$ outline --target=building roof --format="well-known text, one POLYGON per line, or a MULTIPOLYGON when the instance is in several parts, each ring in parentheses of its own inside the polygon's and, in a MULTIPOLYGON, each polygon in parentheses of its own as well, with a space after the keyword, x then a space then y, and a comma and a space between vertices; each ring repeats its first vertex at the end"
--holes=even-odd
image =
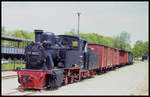
POLYGON ((22 41, 29 42, 33 42, 33 40, 25 39, 18 38, 7 36, 3 36, 2 34, 1 40, 8 40, 15 41, 24 42, 22 41))

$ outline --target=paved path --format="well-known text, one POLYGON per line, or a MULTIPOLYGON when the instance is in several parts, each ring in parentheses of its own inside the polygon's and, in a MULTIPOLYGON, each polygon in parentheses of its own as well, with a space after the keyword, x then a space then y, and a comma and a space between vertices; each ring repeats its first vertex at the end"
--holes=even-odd
POLYGON ((1 73, 2 77, 5 76, 17 75, 17 73, 12 71, 4 71, 2 72, 1 73))
MULTIPOLYGON (((61 87, 55 90, 43 91, 37 92, 33 95, 148 95, 148 81, 149 77, 148 72, 148 65, 149 65, 147 61, 144 62, 136 63, 132 64, 134 65, 130 65, 123 67, 122 67, 113 71, 108 72, 104 74, 95 76, 94 78, 87 79, 80 82, 71 84, 64 86, 61 87)), ((18 85, 17 78, 13 78, 15 79, 11 79, 4 81, 3 79, 2 82, 2 94, 5 92, 9 91, 7 90, 12 90, 16 88, 17 88, 18 85)))

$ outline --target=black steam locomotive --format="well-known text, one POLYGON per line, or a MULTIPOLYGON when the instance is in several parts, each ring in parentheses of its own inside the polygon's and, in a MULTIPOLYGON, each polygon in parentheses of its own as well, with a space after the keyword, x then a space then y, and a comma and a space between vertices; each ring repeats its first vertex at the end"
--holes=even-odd
POLYGON ((24 69, 20 69, 16 70, 19 76, 18 80, 21 85, 19 86, 22 88, 31 88, 42 89, 45 87, 57 87, 64 83, 64 84, 68 84, 70 82, 78 81, 80 80, 82 76, 86 76, 87 74, 85 73, 92 75, 92 73, 89 73, 89 70, 93 70, 98 68, 99 67, 99 63, 98 59, 99 57, 97 53, 93 52, 92 53, 88 47, 88 41, 75 36, 59 35, 54 35, 54 33, 48 32, 44 32, 41 30, 35 30, 35 43, 32 43, 28 45, 25 49, 25 54, 26 68, 24 69), (41 78, 36 75, 37 74, 43 74, 41 78), (41 79, 42 79, 43 83, 40 83, 41 79), (83 71, 83 73, 81 76, 81 71, 83 71), (35 80, 40 80, 36 82, 35 80))

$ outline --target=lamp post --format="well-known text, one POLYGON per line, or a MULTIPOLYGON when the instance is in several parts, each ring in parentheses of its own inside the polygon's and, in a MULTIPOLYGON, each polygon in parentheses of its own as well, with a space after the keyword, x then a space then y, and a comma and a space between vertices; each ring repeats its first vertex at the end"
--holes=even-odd
POLYGON ((79 12, 77 13, 78 17, 78 36, 79 40, 78 42, 79 44, 78 43, 79 51, 81 49, 80 46, 80 41, 79 28, 79 23, 80 13, 79 12))
POLYGON ((80 39, 79 30, 79 23, 80 17, 80 13, 79 12, 77 13, 78 17, 78 36, 80 39))

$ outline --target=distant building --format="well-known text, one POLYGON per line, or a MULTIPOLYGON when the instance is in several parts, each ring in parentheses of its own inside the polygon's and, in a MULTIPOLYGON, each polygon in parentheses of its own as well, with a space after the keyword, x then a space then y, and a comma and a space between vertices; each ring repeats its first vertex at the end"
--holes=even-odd
POLYGON ((8 64, 10 62, 8 61, 1 61, 1 64, 8 64))

